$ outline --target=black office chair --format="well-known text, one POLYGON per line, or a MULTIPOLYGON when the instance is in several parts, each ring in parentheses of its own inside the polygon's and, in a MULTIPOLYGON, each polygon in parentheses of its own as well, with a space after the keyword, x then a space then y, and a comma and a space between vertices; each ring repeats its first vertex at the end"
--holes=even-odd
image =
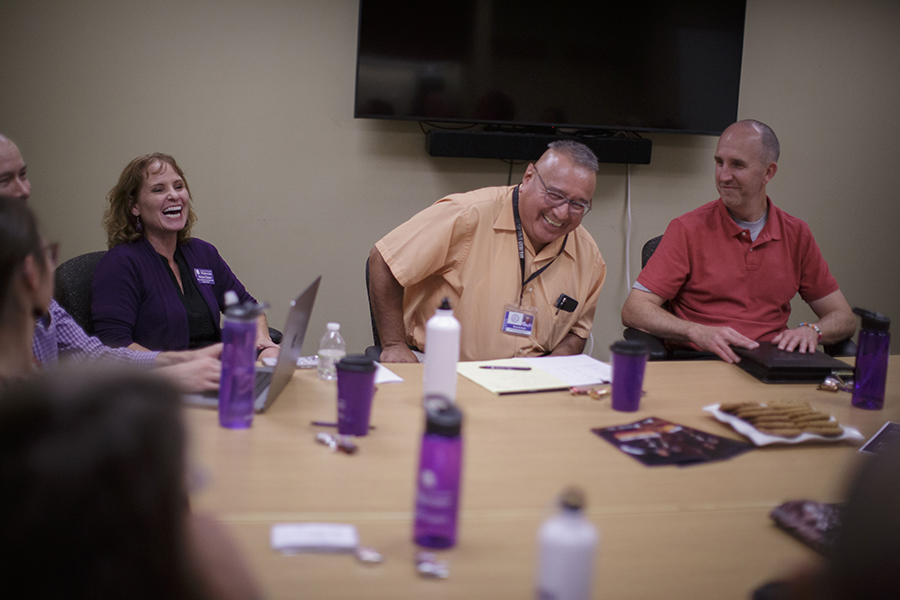
MULTIPOLYGON (((678 347, 668 349, 662 339, 645 332, 632 328, 626 328, 622 335, 627 340, 643 341, 650 348, 649 360, 710 360, 719 358, 716 354, 711 352, 678 347)), ((856 356, 857 347, 851 338, 832 344, 823 344, 823 352, 831 356, 838 357, 856 356)), ((643 269, 658 246, 663 236, 659 235, 647 241, 642 248, 641 256, 643 269)), ((663 308, 667 307, 664 303, 663 308)))
POLYGON ((93 335, 93 330, 91 309, 92 299, 92 281, 95 268, 101 258, 105 255, 106 251, 96 251, 74 257, 64 262, 57 267, 55 273, 55 297, 57 301, 89 335, 93 335))
MULTIPOLYGON (((625 340, 640 341, 646 344, 649 349, 649 360, 654 361, 671 359, 669 350, 662 339, 640 330, 628 327, 624 330, 623 335, 625 340)), ((650 258, 658 246, 662 238, 662 235, 649 239, 642 247, 641 256, 642 268, 645 267, 650 258)), ((701 353, 712 355, 708 357, 702 357, 705 359, 716 357, 714 353, 701 353)), ((700 355, 701 351, 690 351, 696 355, 700 355)))
MULTIPOLYGON (((58 303, 66 310, 88 335, 93 335, 92 312, 92 282, 95 269, 98 263, 107 251, 97 251, 76 256, 64 262, 57 267, 55 273, 55 291, 54 295, 58 303)), ((275 343, 280 343, 284 335, 278 330, 269 326, 270 336, 275 343)))
POLYGON ((369 258, 367 257, 365 265, 365 272, 366 294, 367 300, 369 304, 370 317, 373 336, 373 345, 366 348, 365 355, 373 360, 379 361, 380 359, 382 348, 372 308, 369 292, 369 258))
POLYGON ((643 245, 641 253, 642 268, 645 267, 650 258, 653 254, 661 241, 663 236, 661 235, 650 239, 643 245))

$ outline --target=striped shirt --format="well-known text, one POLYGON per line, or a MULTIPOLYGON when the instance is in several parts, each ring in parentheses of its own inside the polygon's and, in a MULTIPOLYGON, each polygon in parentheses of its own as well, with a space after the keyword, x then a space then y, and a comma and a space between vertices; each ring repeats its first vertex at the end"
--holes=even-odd
POLYGON ((132 363, 144 367, 153 367, 159 352, 136 351, 126 348, 111 348, 104 345, 98 338, 88 335, 83 329, 56 301, 52 299, 49 309, 49 315, 44 317, 36 323, 33 339, 33 350, 35 358, 43 368, 55 366, 61 361, 83 362, 87 360, 102 359, 113 360, 132 363))

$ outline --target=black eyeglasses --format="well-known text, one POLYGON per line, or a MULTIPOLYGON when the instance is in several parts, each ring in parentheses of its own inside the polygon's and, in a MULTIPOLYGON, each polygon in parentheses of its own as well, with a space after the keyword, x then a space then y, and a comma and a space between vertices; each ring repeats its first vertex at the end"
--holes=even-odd
POLYGON ((55 267, 58 263, 58 259, 60 246, 60 242, 55 242, 49 243, 42 244, 42 249, 45 255, 45 257, 50 260, 55 267))
POLYGON ((582 217, 588 213, 591 209, 591 205, 578 200, 573 200, 568 198, 555 190, 550 190, 541 177, 536 166, 532 165, 537 176, 543 188, 548 203, 552 206, 557 207, 562 205, 568 202, 568 210, 570 214, 576 217, 582 217))

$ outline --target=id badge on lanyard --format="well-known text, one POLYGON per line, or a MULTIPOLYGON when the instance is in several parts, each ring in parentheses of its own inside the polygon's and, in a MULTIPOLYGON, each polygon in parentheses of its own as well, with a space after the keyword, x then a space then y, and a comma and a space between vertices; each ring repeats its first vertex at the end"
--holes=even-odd
POLYGON ((533 307, 524 308, 514 303, 510 303, 506 305, 501 330, 506 333, 523 336, 530 336, 533 330, 537 313, 537 309, 533 307))
POLYGON ((510 303, 505 306, 501 329, 505 333, 523 336, 531 336, 534 328, 537 315, 537 307, 523 307, 522 303, 525 287, 528 283, 535 279, 554 262, 563 251, 567 241, 568 233, 564 239, 562 246, 556 257, 549 263, 533 273, 526 280, 525 275, 525 256, 524 239, 518 207, 518 198, 519 186, 513 189, 513 210, 517 239, 522 281, 519 303, 510 303))

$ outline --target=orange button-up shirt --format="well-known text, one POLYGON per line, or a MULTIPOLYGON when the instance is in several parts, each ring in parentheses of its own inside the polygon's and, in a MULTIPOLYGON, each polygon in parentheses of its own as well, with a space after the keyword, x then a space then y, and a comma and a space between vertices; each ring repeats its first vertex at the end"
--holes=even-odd
POLYGON ((598 248, 588 232, 581 225, 571 233, 561 254, 562 238, 548 244, 536 255, 528 236, 524 235, 526 277, 555 258, 553 264, 524 288, 521 306, 535 309, 535 325, 530 336, 515 335, 501 331, 507 304, 519 305, 522 280, 512 203, 513 186, 485 188, 444 198, 422 211, 381 239, 376 246, 399 283, 405 288, 403 306, 407 343, 425 351, 425 325, 444 297, 448 298, 461 327, 460 360, 482 360, 520 356, 539 356, 552 351, 570 331, 583 339, 590 334, 597 301, 606 273, 606 267, 598 248), (561 293, 579 301, 573 313, 556 310, 554 306, 561 293))

